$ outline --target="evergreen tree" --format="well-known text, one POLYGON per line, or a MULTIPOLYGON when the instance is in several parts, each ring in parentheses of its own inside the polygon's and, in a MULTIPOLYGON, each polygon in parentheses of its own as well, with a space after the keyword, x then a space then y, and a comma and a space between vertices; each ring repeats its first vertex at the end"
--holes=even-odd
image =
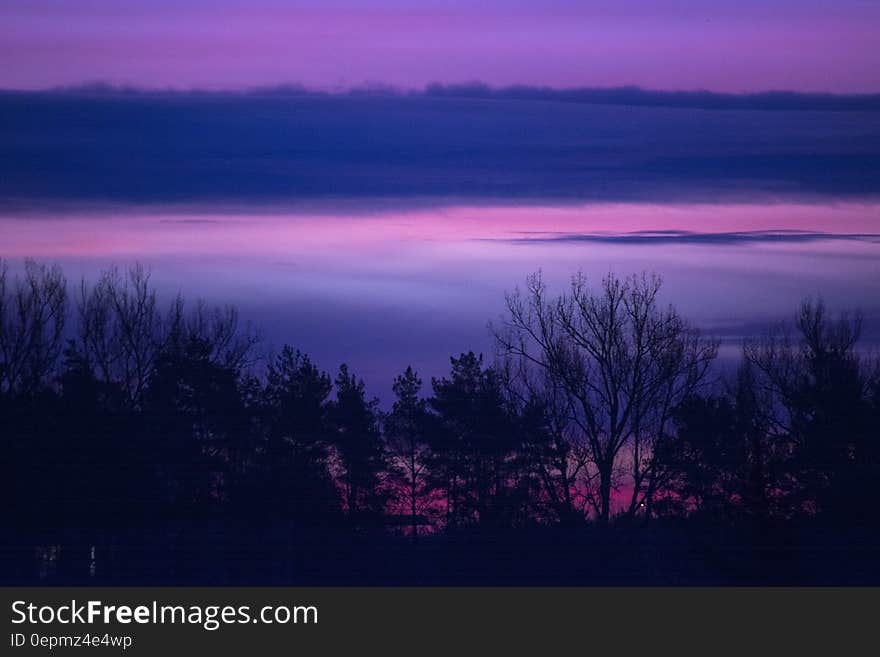
POLYGON ((340 368, 335 382, 336 396, 329 409, 333 431, 331 440, 336 453, 336 462, 347 514, 353 525, 375 524, 383 513, 388 496, 388 491, 384 484, 388 466, 379 428, 378 409, 378 399, 367 399, 364 382, 349 371, 344 363, 340 368))

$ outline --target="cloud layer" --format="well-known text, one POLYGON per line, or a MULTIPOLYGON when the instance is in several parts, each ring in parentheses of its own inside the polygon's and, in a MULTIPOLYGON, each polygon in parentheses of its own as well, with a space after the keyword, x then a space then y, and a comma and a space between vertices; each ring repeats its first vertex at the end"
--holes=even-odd
POLYGON ((455 89, 434 87, 419 95, 367 90, 339 95, 313 94, 291 89, 249 93, 190 93, 126 92, 99 89, 44 93, 0 93, 0 203, 7 207, 49 201, 170 203, 300 203, 324 199, 369 203, 379 201, 444 203, 451 199, 481 202, 698 201, 702 202, 875 197, 880 189, 880 113, 877 98, 798 95, 736 97, 710 94, 660 94, 635 90, 558 92, 522 87, 495 92, 479 86, 455 89))

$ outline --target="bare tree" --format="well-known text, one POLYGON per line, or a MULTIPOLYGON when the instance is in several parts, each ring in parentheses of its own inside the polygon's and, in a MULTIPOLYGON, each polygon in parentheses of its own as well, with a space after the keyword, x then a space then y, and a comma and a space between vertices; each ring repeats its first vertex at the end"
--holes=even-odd
POLYGON ((702 382, 717 351, 717 342, 705 339, 670 307, 662 308, 657 298, 662 280, 644 275, 621 279, 609 274, 594 292, 582 273, 573 277, 568 292, 550 299, 540 273, 528 278, 526 292, 516 290, 506 296, 507 318, 493 332, 503 354, 522 359, 526 365, 544 370, 564 393, 570 419, 585 440, 598 488, 588 487, 588 500, 600 521, 607 524, 611 514, 611 494, 623 481, 633 487, 627 510, 630 514, 650 502, 664 480, 654 457, 658 441, 666 439, 668 422, 673 408, 702 382))
POLYGON ((150 274, 137 264, 124 275, 115 267, 103 272, 93 287, 81 281, 78 309, 80 324, 79 349, 84 360, 104 383, 114 383, 120 385, 128 403, 136 405, 141 402, 157 356, 164 344, 165 336, 162 317, 158 307, 156 292, 150 287, 150 274))
POLYGON ((181 348, 190 341, 199 340, 210 352, 209 356, 212 363, 237 369, 250 364, 258 337, 250 326, 240 328, 237 310, 233 307, 211 308, 199 301, 189 313, 181 296, 174 297, 166 314, 160 309, 156 290, 150 285, 150 274, 140 265, 135 265, 124 274, 114 267, 102 273, 95 285, 81 282, 78 309, 80 330, 78 348, 83 359, 103 383, 120 385, 127 404, 135 406, 141 404, 159 355, 169 348, 181 348))
POLYGON ((202 343, 208 350, 208 358, 214 364, 235 369, 241 369, 253 364, 256 358, 255 349, 260 340, 260 336, 250 323, 241 326, 237 308, 231 305, 210 307, 203 301, 197 301, 192 311, 187 312, 185 302, 179 294, 173 301, 165 322, 164 334, 166 343, 170 346, 179 346, 188 341, 196 341, 202 343))
POLYGON ((19 392, 26 393, 32 391, 45 382, 57 365, 62 347, 63 335, 67 312, 66 280, 59 267, 48 267, 26 260, 23 276, 11 279, 6 264, 0 260, 0 393, 19 392))

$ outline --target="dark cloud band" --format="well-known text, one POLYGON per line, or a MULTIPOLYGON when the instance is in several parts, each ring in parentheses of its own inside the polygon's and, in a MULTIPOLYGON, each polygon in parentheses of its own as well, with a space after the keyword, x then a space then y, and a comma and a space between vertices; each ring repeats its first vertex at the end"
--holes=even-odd
POLYGON ((629 90, 557 91, 527 88, 506 89, 433 87, 414 95, 385 90, 362 90, 339 95, 316 94, 294 88, 245 93, 176 93, 89 89, 36 93, 0 93, 0 206, 42 201, 170 203, 305 203, 315 200, 373 203, 381 199, 422 203, 453 198, 469 202, 561 202, 619 201, 696 202, 877 197, 880 186, 880 111, 875 97, 834 97, 792 94, 742 97, 629 90))
POLYGON ((675 230, 659 230, 657 231, 638 231, 610 234, 601 233, 549 234, 527 235, 502 240, 511 243, 573 243, 582 242, 628 244, 677 244, 730 245, 756 243, 804 243, 820 241, 851 241, 880 243, 880 233, 836 233, 816 231, 777 230, 715 232, 699 232, 675 230))

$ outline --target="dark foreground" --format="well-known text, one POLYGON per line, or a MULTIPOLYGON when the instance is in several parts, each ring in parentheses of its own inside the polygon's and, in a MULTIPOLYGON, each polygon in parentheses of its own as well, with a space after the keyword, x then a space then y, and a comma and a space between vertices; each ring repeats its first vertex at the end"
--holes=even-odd
POLYGON ((304 533, 296 537, 250 534, 246 528, 194 527, 154 539, 142 532, 134 532, 102 547, 69 542, 59 551, 16 545, 15 537, 4 536, 3 584, 99 585, 587 585, 880 585, 880 533, 877 529, 785 524, 762 527, 710 527, 684 523, 654 523, 652 527, 585 527, 577 529, 546 528, 492 532, 473 531, 419 538, 414 544, 408 537, 352 532, 345 530, 304 533))
POLYGON ((880 584, 880 524, 874 501, 880 480, 880 361, 858 348, 862 319, 857 313, 833 316, 822 301, 806 300, 791 324, 745 342, 738 371, 724 378, 713 365, 719 346, 658 300, 658 277, 607 278, 594 287, 576 275, 569 290, 550 303, 540 276, 529 277, 527 289, 506 296, 509 317, 494 332, 500 355, 494 364, 471 352, 450 359, 449 375, 431 380, 429 393, 411 367, 394 380, 395 403, 385 411, 344 363, 334 378, 290 346, 267 362, 256 357, 257 335, 238 326, 236 311, 173 300, 164 312, 143 268, 107 271, 93 287, 83 281, 73 297, 61 270, 30 263, 15 277, 0 264, 0 499, 0 584, 292 585, 445 584, 538 585, 880 584))

